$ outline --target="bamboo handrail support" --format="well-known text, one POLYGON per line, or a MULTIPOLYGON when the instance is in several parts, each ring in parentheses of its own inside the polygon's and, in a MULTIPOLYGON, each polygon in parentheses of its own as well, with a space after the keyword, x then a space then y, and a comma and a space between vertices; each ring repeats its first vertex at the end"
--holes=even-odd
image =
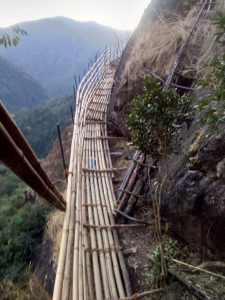
MULTIPOLYGON (((64 205, 65 207, 66 203, 61 194, 49 178, 45 171, 43 169, 38 159, 35 154, 18 127, 7 111, 5 107, 2 102, 1 100, 0 102, 0 118, 2 126, 4 127, 8 134, 14 142, 17 147, 21 150, 29 163, 36 172, 42 179, 45 183, 52 191, 63 205, 64 205)), ((5 149, 6 145, 2 144, 2 149, 5 149)), ((11 170, 14 171, 14 169, 11 170)), ((1 156, 0 159, 1 161, 1 156)))
POLYGON ((19 149, 1 122, 0 123, 0 141, 4 147, 0 147, 0 158, 3 163, 7 166, 18 176, 23 180, 42 197, 48 201, 61 210, 65 210, 65 202, 61 200, 64 198, 58 198, 57 196, 46 184, 27 159, 21 149, 19 149))

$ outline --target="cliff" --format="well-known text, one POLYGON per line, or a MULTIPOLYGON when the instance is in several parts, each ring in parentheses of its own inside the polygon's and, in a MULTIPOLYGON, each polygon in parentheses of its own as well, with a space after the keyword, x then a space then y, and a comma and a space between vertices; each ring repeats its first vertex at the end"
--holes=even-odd
MULTIPOLYGON (((189 130, 184 125, 180 136, 181 144, 181 151, 179 155, 171 156, 169 160, 169 172, 163 197, 162 208, 162 213, 174 232, 183 239, 192 244, 224 255, 225 238, 221 231, 225 224, 225 201, 224 170, 225 162, 224 127, 220 128, 218 133, 210 136, 205 128, 199 123, 199 115, 196 115, 189 130)), ((146 10, 138 27, 131 38, 122 56, 121 62, 115 76, 115 82, 111 98, 110 108, 108 112, 108 119, 113 125, 114 130, 118 134, 129 136, 129 132, 124 120, 128 109, 128 103, 142 91, 142 78, 147 75, 156 77, 165 82, 169 74, 174 61, 179 50, 198 14, 202 1, 156 1, 152 0, 146 10)), ((189 42, 182 58, 180 67, 174 77, 173 84, 185 86, 189 88, 196 87, 196 79, 204 76, 206 72, 204 66, 210 62, 214 56, 224 51, 215 41, 215 28, 211 23, 217 11, 225 8, 223 3, 214 4, 205 10, 203 20, 200 21, 189 42)), ((193 106, 202 95, 208 92, 203 89, 197 89, 192 93, 194 98, 193 106)), ((177 89, 181 93, 185 93, 185 89, 177 89)))

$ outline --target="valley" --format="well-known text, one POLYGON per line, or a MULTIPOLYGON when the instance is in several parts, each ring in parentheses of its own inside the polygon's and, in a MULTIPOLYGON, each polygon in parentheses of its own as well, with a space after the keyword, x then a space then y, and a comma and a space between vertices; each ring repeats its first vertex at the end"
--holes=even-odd
POLYGON ((17 23, 29 34, 22 37, 17 47, 2 47, 0 42, 0 97, 38 157, 43 168, 50 180, 41 173, 39 161, 32 158, 21 140, 21 135, 0 110, 0 159, 45 199, 40 197, 0 162, 0 300, 69 300, 137 299, 156 300, 219 300, 225 299, 225 238, 224 234, 225 214, 225 149, 225 8, 224 3, 212 0, 199 1, 150 0, 138 25, 126 42, 117 43, 131 33, 124 30, 117 30, 91 22, 80 22, 61 16, 17 23), (56 123, 60 124, 66 167, 64 171, 56 123), (38 178, 32 182, 23 178, 23 170, 33 178, 38 178), (76 118, 73 125, 71 114, 71 107, 76 118), (50 200, 59 210, 49 205, 50 200))

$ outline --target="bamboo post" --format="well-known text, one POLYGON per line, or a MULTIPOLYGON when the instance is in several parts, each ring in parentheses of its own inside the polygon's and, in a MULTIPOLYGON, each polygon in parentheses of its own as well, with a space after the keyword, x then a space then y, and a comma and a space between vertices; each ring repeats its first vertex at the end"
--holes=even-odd
POLYGON ((67 181, 67 168, 66 166, 64 152, 62 142, 60 128, 59 123, 57 123, 57 129, 59 141, 60 145, 61 153, 63 164, 65 174, 65 178, 67 181))

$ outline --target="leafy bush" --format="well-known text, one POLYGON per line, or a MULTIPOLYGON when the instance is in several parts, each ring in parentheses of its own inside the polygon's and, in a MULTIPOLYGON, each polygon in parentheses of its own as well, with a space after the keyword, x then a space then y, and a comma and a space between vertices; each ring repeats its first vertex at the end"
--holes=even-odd
MULTIPOLYGON (((160 280, 159 276, 161 269, 161 258, 160 247, 157 245, 153 251, 151 256, 153 265, 149 274, 147 279, 149 283, 150 283, 152 287, 157 287, 159 284, 159 280, 160 280)), ((167 270, 169 268, 172 262, 172 259, 178 257, 179 253, 177 245, 177 241, 167 236, 164 236, 164 247, 165 261, 167 266, 167 270)))
POLYGON ((218 130, 219 126, 225 122, 225 63, 225 54, 219 58, 214 60, 210 66, 212 68, 205 78, 205 79, 199 82, 200 85, 208 89, 208 95, 200 100, 197 107, 200 111, 204 111, 204 114, 201 120, 202 124, 208 126, 211 132, 218 130))
MULTIPOLYGON (((199 85, 206 88, 208 91, 208 95, 200 100, 196 108, 204 112, 203 116, 201 119, 202 124, 208 126, 210 134, 217 131, 220 126, 225 123, 225 54, 223 54, 219 57, 214 59, 208 67, 209 71, 203 80, 199 81, 199 85)), ((217 17, 214 23, 216 24, 217 28, 217 34, 216 32, 217 41, 224 45, 225 45, 225 13, 220 12, 217 17)))
POLYGON ((40 245, 47 217, 52 208, 47 203, 38 203, 34 204, 25 201, 23 194, 26 187, 18 178, 0 164, 0 181, 3 177, 1 188, 0 199, 0 283, 3 279, 11 281, 16 284, 26 282, 29 271, 28 267, 33 253, 37 251, 40 245))
POLYGON ((187 107, 190 102, 190 98, 184 96, 182 97, 173 89, 167 90, 163 90, 160 83, 155 79, 151 77, 145 77, 143 81, 144 86, 143 90, 143 94, 134 99, 131 103, 129 109, 130 109, 130 113, 127 118, 127 124, 131 132, 133 142, 146 154, 151 155, 152 158, 156 158, 158 159, 166 156, 171 153, 176 152, 177 148, 177 145, 174 140, 177 138, 180 126, 176 124, 178 120, 184 120, 188 121, 189 117, 188 113, 185 113, 185 107, 187 107))
POLYGON ((127 123, 130 128, 133 142, 146 154, 157 160, 158 164, 157 180, 152 184, 151 177, 148 169, 148 183, 151 201, 153 206, 155 221, 156 237, 157 235, 158 245, 157 252, 159 265, 157 263, 155 267, 158 278, 160 277, 160 284, 163 285, 167 276, 167 271, 168 265, 166 256, 168 251, 166 241, 162 235, 161 218, 161 213, 162 191, 167 178, 168 170, 168 165, 167 160, 169 155, 177 152, 179 130, 181 126, 179 125, 185 120, 188 124, 191 120, 188 110, 191 99, 186 96, 180 96, 174 89, 164 90, 156 79, 149 77, 145 77, 143 83, 144 85, 143 94, 132 101, 130 105, 130 113, 127 119, 127 123))
POLYGON ((225 43, 225 13, 221 11, 222 12, 218 12, 218 14, 216 18, 215 17, 214 25, 216 25, 217 29, 216 35, 217 39, 217 41, 221 43, 223 46, 225 43))
POLYGON ((38 248, 42 239, 42 236, 47 216, 50 211, 50 207, 46 204, 37 204, 33 205, 30 203, 26 203, 18 212, 11 217, 5 225, 0 232, 0 252, 1 256, 0 273, 0 278, 8 278, 16 282, 23 280, 23 272, 29 264, 31 259, 32 253, 34 253, 38 248))
POLYGON ((28 33, 24 30, 16 26, 17 27, 12 27, 10 28, 11 30, 8 29, 8 31, 4 30, 5 31, 1 30, 0 35, 0 45, 2 45, 5 47, 17 46, 20 41, 20 35, 26 36, 27 34, 28 33))

